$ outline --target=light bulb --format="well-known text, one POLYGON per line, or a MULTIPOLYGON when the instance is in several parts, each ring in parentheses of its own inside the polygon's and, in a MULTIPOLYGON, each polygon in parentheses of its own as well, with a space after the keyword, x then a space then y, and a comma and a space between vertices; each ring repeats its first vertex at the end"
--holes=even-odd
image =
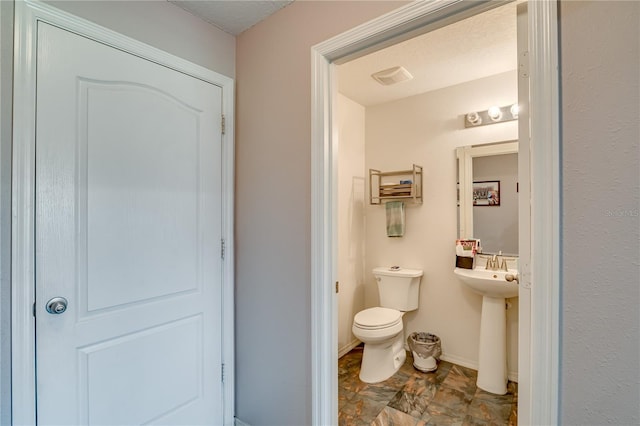
POLYGON ((487 112, 492 121, 497 121, 501 119, 502 117, 502 113, 500 107, 494 106, 493 106, 489 108, 487 112))
POLYGON ((467 114, 467 121, 472 124, 474 125, 478 125, 482 123, 482 119, 481 118, 477 112, 472 112, 467 114))
POLYGON ((510 107, 510 111, 513 117, 517 119, 519 114, 519 106, 518 104, 514 104, 510 107))

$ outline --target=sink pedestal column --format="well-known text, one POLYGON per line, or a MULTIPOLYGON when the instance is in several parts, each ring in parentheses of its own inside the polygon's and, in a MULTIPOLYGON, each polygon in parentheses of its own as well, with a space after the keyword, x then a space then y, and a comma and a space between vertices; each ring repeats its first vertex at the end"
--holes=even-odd
POLYGON ((507 393, 507 363, 506 358, 507 354, 506 343, 506 307, 504 298, 496 298, 488 296, 483 296, 480 330, 479 365, 478 371, 477 386, 485 391, 501 395, 507 393))

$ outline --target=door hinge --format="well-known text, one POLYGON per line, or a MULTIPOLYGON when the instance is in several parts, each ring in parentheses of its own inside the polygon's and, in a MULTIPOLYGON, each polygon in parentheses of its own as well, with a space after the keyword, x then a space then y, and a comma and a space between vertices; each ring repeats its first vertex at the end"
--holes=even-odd
POLYGON ((225 260, 225 240, 223 239, 221 239, 221 259, 225 260))
POLYGON ((338 293, 339 293, 339 281, 336 281, 335 286, 335 292, 338 293))
POLYGON ((221 365, 221 381, 224 382, 225 376, 225 365, 223 362, 221 365))
POLYGON ((224 114, 223 113, 221 120, 221 131, 224 136, 226 133, 226 118, 224 114))
POLYGON ((520 268, 522 268, 519 272, 520 276, 519 281, 519 285, 527 289, 531 289, 532 284, 531 281, 531 275, 529 271, 529 264, 527 263, 523 263, 522 265, 518 265, 520 270, 520 268))
POLYGON ((32 308, 33 317, 35 318, 36 316, 36 304, 34 301, 32 308))
POLYGON ((530 65, 529 60, 529 51, 525 51, 520 53, 518 60, 519 76, 522 78, 529 78, 529 69, 530 65))

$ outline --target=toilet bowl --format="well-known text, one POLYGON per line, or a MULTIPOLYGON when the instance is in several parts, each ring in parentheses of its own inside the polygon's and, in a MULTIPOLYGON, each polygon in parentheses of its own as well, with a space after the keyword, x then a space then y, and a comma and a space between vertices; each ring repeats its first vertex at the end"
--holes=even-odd
POLYGON ((404 313, 394 309, 378 307, 373 307, 360 312, 355 316, 352 331, 355 336, 365 344, 359 378, 365 383, 375 383, 383 381, 392 376, 402 365, 407 357, 404 348, 403 327, 402 318, 404 313))
POLYGON ((403 319, 404 312, 418 309, 419 284, 423 273, 421 270, 405 269, 396 266, 374 268, 373 273, 377 281, 381 307, 368 308, 355 314, 352 330, 354 336, 364 344, 363 356, 359 376, 362 381, 368 383, 375 383, 383 381, 395 374, 405 361, 406 357, 404 346, 403 319))

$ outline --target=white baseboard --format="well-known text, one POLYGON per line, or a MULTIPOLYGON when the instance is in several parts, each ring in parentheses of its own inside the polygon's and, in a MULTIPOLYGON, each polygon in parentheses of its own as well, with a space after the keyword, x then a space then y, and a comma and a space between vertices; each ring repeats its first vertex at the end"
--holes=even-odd
MULTIPOLYGON (((449 354, 443 354, 441 355, 441 359, 448 362, 478 371, 478 363, 470 360, 453 355, 449 354)), ((511 371, 507 373, 508 380, 518 383, 518 371, 511 371)))
POLYGON ((236 417, 235 420, 235 426, 250 426, 250 425, 240 420, 236 417))
POLYGON ((359 340, 355 339, 355 340, 351 342, 339 349, 338 354, 338 358, 340 358, 345 355, 361 343, 359 340))
POLYGON ((441 355, 441 359, 448 362, 478 371, 478 363, 470 360, 453 355, 444 353, 441 355))

